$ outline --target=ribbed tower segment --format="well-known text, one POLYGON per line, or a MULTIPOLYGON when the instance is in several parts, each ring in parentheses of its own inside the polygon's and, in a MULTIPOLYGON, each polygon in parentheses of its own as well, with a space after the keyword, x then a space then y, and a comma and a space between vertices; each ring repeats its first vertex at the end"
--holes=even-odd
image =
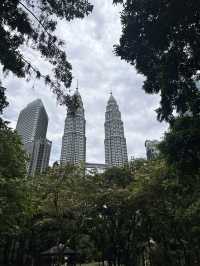
POLYGON ((48 117, 45 109, 41 100, 37 99, 29 104, 20 112, 17 124, 16 129, 21 137, 24 144, 28 142, 40 139, 46 138, 47 129, 48 123, 48 117))
POLYGON ((116 166, 121 166, 125 165, 128 161, 127 151, 126 140, 124 136, 124 130, 123 123, 121 119, 121 113, 120 113, 118 105, 111 92, 111 94, 107 104, 105 116, 105 125, 104 123, 105 131, 105 139, 104 143, 105 147, 105 162, 109 167, 116 166))
POLYGON ((71 113, 70 110, 68 110, 65 122, 64 134, 62 139, 61 160, 60 158, 61 164, 66 164, 68 163, 78 165, 82 162, 83 163, 85 163, 86 159, 86 144, 85 127, 86 123, 83 104, 82 99, 79 93, 78 89, 77 88, 75 94, 78 96, 79 106, 75 113, 71 113))
POLYGON ((41 100, 37 99, 29 104, 20 112, 17 124, 16 129, 21 138, 25 150, 29 156, 29 162, 27 166, 28 175, 34 176, 36 172, 40 173, 45 171, 49 165, 49 161, 51 148, 52 143, 46 139, 46 136, 48 124, 48 116, 41 100))

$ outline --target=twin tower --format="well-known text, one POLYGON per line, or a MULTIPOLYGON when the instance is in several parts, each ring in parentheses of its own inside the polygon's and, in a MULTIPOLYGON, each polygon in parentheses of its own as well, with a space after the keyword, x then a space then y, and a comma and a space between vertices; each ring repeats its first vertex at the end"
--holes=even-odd
MULTIPOLYGON (((16 129, 21 138, 25 150, 29 157, 27 168, 28 175, 34 176, 36 172, 44 172, 48 167, 52 143, 46 137, 48 122, 48 116, 41 100, 37 99, 26 106, 20 113, 17 124, 16 129)), ((68 110, 65 122, 64 134, 62 140, 61 159, 60 157, 61 164, 68 164, 66 163, 77 164, 84 163, 88 167, 93 167, 95 164, 86 164, 86 142, 85 129, 86 123, 83 104, 78 88, 75 93, 77 96, 79 102, 79 106, 75 113, 72 113, 68 110)), ((105 116, 105 165, 99 164, 97 165, 103 167, 122 166, 128 162, 126 140, 124 136, 124 132, 123 123, 121 119, 121 114, 115 98, 111 94, 107 104, 105 116)))
MULTIPOLYGON (((79 102, 79 107, 73 115, 68 109, 67 115, 65 121, 64 134, 62 140, 61 159, 61 164, 65 164, 69 163, 74 164, 86 163, 86 138, 85 133, 86 123, 83 104, 81 96, 77 88, 75 94, 76 94, 79 102)), ((126 140, 124 136, 124 130, 123 123, 121 119, 121 114, 117 103, 111 92, 111 94, 107 104, 105 116, 105 138, 104 142, 105 150, 105 162, 106 166, 110 167, 115 166, 121 166, 125 165, 128 161, 126 140)))

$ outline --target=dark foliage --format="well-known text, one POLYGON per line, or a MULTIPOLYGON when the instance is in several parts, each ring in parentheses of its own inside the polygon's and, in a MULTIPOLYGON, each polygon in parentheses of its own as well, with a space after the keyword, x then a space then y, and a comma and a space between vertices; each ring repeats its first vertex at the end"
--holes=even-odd
POLYGON ((69 105, 69 99, 68 94, 64 93, 64 89, 69 88, 72 79, 71 68, 72 70, 71 64, 67 61, 67 57, 62 47, 64 43, 55 36, 54 33, 57 23, 57 18, 64 19, 69 21, 75 18, 82 18, 86 15, 90 14, 93 8, 87 0, 60 0, 27 0, 23 1, 15 0, 2 0, 0 3, 0 63, 2 64, 4 72, 11 71, 19 77, 24 77, 32 75, 34 73, 36 78, 44 78, 45 82, 51 87, 52 91, 56 94, 58 99, 61 104, 69 105), (38 51, 44 59, 48 60, 53 67, 53 74, 45 76, 34 66, 25 57, 21 49, 22 45, 28 46, 38 51))
POLYGON ((128 185, 130 184, 133 179, 133 178, 130 171, 125 168, 112 167, 112 168, 107 169, 104 174, 105 181, 106 181, 109 186, 113 186, 112 185, 124 188, 128 185))
MULTIPOLYGON (((0 115, 3 113, 3 109, 8 106, 8 103, 6 99, 5 92, 5 88, 1 86, 1 83, 0 86, 0 115)), ((0 117, 0 129, 4 127, 6 124, 6 122, 0 117)))
POLYGON ((2 114, 3 110, 7 105, 8 107, 8 102, 6 100, 5 92, 5 88, 0 86, 0 114, 2 114))
POLYGON ((25 153, 22 148, 22 144, 19 137, 15 131, 14 131, 6 125, 0 128, 0 177, 9 178, 24 176, 26 171, 25 166, 25 160, 26 158, 25 153))
POLYGON ((199 173, 200 167, 200 117, 184 116, 186 117, 180 117, 175 120, 171 124, 169 132, 165 133, 164 141, 160 145, 160 149, 166 160, 167 160, 168 164, 173 166, 177 169, 182 172, 182 175, 188 174, 190 175, 199 173))
POLYGON ((123 10, 121 16, 121 20, 123 29, 119 45, 115 45, 115 53, 123 59, 136 67, 139 73, 143 74, 146 78, 143 87, 147 93, 160 93, 161 97, 160 107, 157 111, 159 120, 164 120, 168 121, 172 119, 174 111, 183 115, 186 111, 190 111, 194 114, 199 114, 200 110, 200 92, 197 87, 195 81, 199 80, 200 60, 200 1, 192 0, 188 1, 176 0, 135 0, 131 1, 127 0, 114 0, 113 3, 123 3, 123 10))

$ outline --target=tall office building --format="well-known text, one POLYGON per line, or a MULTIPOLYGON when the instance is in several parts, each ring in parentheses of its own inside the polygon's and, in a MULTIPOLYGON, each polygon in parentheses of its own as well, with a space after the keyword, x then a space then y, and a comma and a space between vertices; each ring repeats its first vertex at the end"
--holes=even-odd
POLYGON ((104 123, 105 131, 105 138, 104 142, 105 148, 105 162, 109 167, 114 166, 122 166, 128 163, 126 140, 124 136, 124 130, 123 123, 121 119, 121 113, 120 113, 118 105, 111 92, 111 94, 107 104, 105 116, 105 125, 104 123))
POLYGON ((27 153, 29 157, 29 162, 27 166, 28 175, 34 176, 36 172, 44 172, 48 167, 51 148, 51 142, 46 139, 46 135, 48 123, 48 117, 45 109, 41 100, 37 99, 29 104, 20 112, 17 124, 16 129, 21 138, 24 148, 27 153))
POLYGON ((79 165, 81 162, 85 163, 86 157, 86 147, 85 126, 86 124, 84 110, 82 99, 78 90, 77 88, 75 93, 79 102, 79 106, 77 110, 73 114, 68 108, 67 115, 65 121, 64 134, 62 140, 61 159, 60 157, 61 164, 67 164, 67 163, 79 165))
POLYGON ((152 160, 156 159, 159 155, 159 153, 160 153, 158 148, 159 142, 160 141, 154 140, 146 140, 145 142, 146 152, 147 160, 152 160))

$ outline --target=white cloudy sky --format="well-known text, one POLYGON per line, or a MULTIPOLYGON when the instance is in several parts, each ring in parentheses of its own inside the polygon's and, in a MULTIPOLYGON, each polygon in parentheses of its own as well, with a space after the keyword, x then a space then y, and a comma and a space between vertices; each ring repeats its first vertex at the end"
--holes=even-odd
MULTIPOLYGON (((106 104, 111 90, 119 105, 122 116, 127 144, 129 157, 145 157, 145 152, 144 143, 146 139, 160 139, 166 129, 166 124, 157 122, 155 110, 159 104, 159 97, 145 94, 142 88, 144 78, 136 72, 134 68, 113 54, 113 45, 117 43, 119 39, 121 30, 120 19, 120 7, 112 6, 111 1, 105 0, 92 0, 94 7, 93 13, 88 17, 82 20, 75 20, 70 23, 60 22, 57 33, 66 43, 65 48, 70 62, 72 63, 74 80, 71 88, 75 88, 77 78, 79 81, 79 88, 83 101, 85 110, 86 122, 87 152, 87 161, 94 162, 104 162, 104 117, 106 104)), ((49 118, 49 123, 47 136, 53 143, 51 157, 51 163, 60 158, 61 142, 64 127, 64 123, 66 112, 65 108, 57 105, 55 97, 43 83, 42 81, 32 80, 28 82, 22 79, 18 79, 11 74, 6 78, 0 77, 3 82, 3 86, 7 88, 7 94, 10 105, 6 110, 3 117, 11 122, 11 126, 15 128, 17 120, 20 110, 26 106, 26 104, 37 98, 41 98, 47 111, 49 118)), ((44 72, 49 68, 48 64, 36 54, 27 49, 26 54, 31 61, 44 72)))

